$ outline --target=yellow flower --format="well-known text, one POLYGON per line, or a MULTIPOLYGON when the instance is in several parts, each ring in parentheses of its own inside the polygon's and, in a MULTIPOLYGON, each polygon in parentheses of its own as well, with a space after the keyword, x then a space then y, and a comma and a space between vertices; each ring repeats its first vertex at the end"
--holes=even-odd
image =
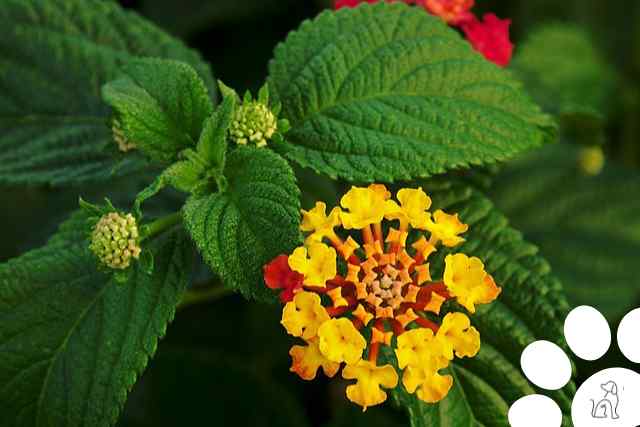
POLYGON ((350 364, 343 369, 342 376, 346 379, 357 379, 356 384, 347 387, 346 393, 349 400, 363 407, 364 412, 368 407, 377 405, 384 402, 388 395, 380 388, 396 388, 398 381, 398 376, 396 371, 391 365, 377 366, 372 362, 363 360, 359 360, 356 364, 350 364))
POLYGON ((343 208, 348 210, 348 212, 341 212, 340 216, 342 221, 343 227, 347 229, 361 229, 371 224, 377 223, 381 222, 385 214, 386 204, 388 193, 385 187, 381 185, 374 185, 365 188, 361 187, 352 187, 342 198, 340 203, 343 208))
POLYGON ((292 364, 290 371, 298 374, 303 380, 312 380, 316 377, 317 371, 321 366, 326 376, 331 377, 335 376, 340 367, 339 363, 333 362, 327 359, 320 351, 317 338, 308 342, 308 346, 302 346, 296 345, 292 347, 289 353, 292 358, 292 364))
POLYGON ((388 190, 384 184, 370 184, 368 188, 379 194, 384 200, 388 200, 391 196, 391 194, 388 190))
POLYGON ((410 393, 416 393, 418 398, 428 403, 436 403, 445 398, 453 384, 453 378, 449 375, 440 375, 437 370, 430 366, 410 367, 405 368, 402 380, 406 390, 410 393))
POLYGON ((337 207, 333 208, 328 216, 326 214, 326 204, 322 202, 316 202, 315 207, 308 211, 302 210, 302 221, 300 229, 305 232, 312 232, 307 237, 306 242, 310 244, 316 241, 321 241, 324 237, 335 238, 334 227, 340 225, 340 208, 337 207))
POLYGON ((320 338, 319 346, 322 353, 327 359, 338 363, 343 362, 350 364, 355 364, 361 357, 366 346, 366 342, 364 338, 358 331, 350 320, 346 318, 332 319, 323 323, 318 330, 318 335, 320 338))
POLYGON ((288 262, 291 269, 304 275, 304 284, 309 286, 326 287, 326 281, 334 278, 337 274, 336 253, 335 249, 330 247, 325 244, 320 242, 310 244, 307 257, 307 247, 297 247, 289 257, 288 262))
POLYGON ((421 188, 415 189, 404 188, 398 191, 397 198, 401 205, 398 205, 395 201, 389 200, 386 202, 387 206, 387 212, 385 216, 388 219, 399 219, 401 230, 406 230, 409 223, 413 228, 420 229, 426 229, 431 217, 427 211, 431 205, 431 200, 421 188))
POLYGON ((452 296, 456 297, 458 302, 473 314, 475 311, 475 304, 486 304, 495 300, 502 290, 495 283, 492 277, 485 272, 484 265, 481 260, 475 257, 469 257, 464 254, 460 253, 453 255, 447 255, 445 262, 444 282, 452 296))
POLYGON ((468 231, 468 226, 459 220, 458 214, 450 215, 441 210, 434 211, 433 217, 434 221, 429 221, 426 228, 431 234, 431 241, 434 245, 437 241, 441 241, 444 246, 453 247, 465 241, 465 239, 457 235, 468 231))
POLYGON ((440 342, 445 355, 449 360, 453 359, 454 352, 457 357, 474 357, 478 352, 480 348, 480 335, 476 328, 472 327, 469 319, 464 313, 448 313, 445 317, 436 335, 436 340, 440 342))
POLYGON ((284 308, 281 323, 285 328, 289 334, 308 340, 313 338, 318 334, 318 330, 321 325, 330 319, 326 310, 321 304, 321 300, 318 294, 303 291, 295 294, 293 301, 288 302, 284 308))
POLYGON ((441 342, 435 339, 433 331, 427 328, 417 328, 405 332, 397 338, 397 348, 395 351, 400 370, 408 366, 412 366, 417 367, 426 364, 433 366, 437 366, 438 370, 448 365, 448 361, 444 356, 444 350, 441 342))

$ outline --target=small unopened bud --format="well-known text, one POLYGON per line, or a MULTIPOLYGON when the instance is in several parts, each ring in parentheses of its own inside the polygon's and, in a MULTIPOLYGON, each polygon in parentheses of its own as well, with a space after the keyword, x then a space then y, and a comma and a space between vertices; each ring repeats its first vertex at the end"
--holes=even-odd
POLYGON ((603 151, 601 147, 597 146, 591 147, 582 148, 580 152, 578 161, 580 168, 585 174, 594 176, 599 175, 603 168, 605 163, 605 156, 603 151))
POLYGON ((115 212, 111 212, 102 216, 92 231, 90 249, 103 264, 112 269, 126 269, 130 264, 132 258, 138 259, 142 250, 139 245, 139 232, 135 218, 130 214, 122 215, 115 212))
POLYGON ((135 144, 127 139, 124 133, 118 120, 113 120, 112 125, 112 132, 114 140, 117 144, 120 151, 127 152, 133 149, 137 148, 135 144))
POLYGON ((244 145, 248 144, 249 142, 253 143, 258 147, 263 147, 267 145, 267 141, 273 136, 277 129, 277 118, 267 106, 257 101, 253 101, 239 107, 236 112, 234 120, 231 125, 230 130, 230 134, 237 144, 244 145))

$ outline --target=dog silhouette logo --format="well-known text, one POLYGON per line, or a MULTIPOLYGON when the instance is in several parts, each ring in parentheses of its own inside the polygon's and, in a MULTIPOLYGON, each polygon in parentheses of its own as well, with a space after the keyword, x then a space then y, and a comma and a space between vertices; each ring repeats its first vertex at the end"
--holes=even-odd
POLYGON ((618 408, 620 399, 618 393, 618 385, 613 381, 608 381, 600 386, 605 393, 603 398, 597 402, 593 399, 590 399, 592 406, 591 415, 593 418, 606 419, 608 418, 613 419, 619 419, 618 408))
MULTIPOLYGON (((609 367, 594 373, 582 382, 576 390, 571 403, 571 422, 574 427, 640 427, 640 371, 619 367, 609 367)), ((606 354, 611 346, 612 338, 611 330, 605 317, 593 307, 581 306, 572 310, 566 318, 564 330, 567 345, 576 356, 586 361, 596 361, 606 354)), ((523 351, 521 357, 521 366, 524 374, 530 381, 543 390, 559 390, 569 385, 572 375, 572 364, 564 349, 552 342, 540 340, 531 343, 523 351)), ((558 427, 569 425, 565 408, 564 415, 559 404, 552 398, 543 394, 532 394, 522 397, 513 403, 508 413, 508 419, 511 427, 558 427)), ((640 329, 640 308, 636 308, 624 316, 618 328, 617 337, 618 347, 629 362, 640 364, 640 341, 637 334, 640 329)))

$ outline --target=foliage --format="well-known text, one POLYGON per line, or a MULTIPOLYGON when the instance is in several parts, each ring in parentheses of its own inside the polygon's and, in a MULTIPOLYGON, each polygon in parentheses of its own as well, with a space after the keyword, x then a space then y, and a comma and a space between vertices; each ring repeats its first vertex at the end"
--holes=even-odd
POLYGON ((198 55, 139 16, 121 9, 117 4, 95 0, 8 0, 0 8, 0 21, 8 31, 0 43, 1 62, 0 83, 3 93, 0 109, 0 125, 3 131, 0 137, 0 182, 15 184, 69 184, 107 179, 114 175, 126 174, 141 167, 140 160, 115 156, 116 148, 108 121, 110 111, 100 98, 101 86, 116 77, 123 63, 140 56, 160 56, 190 63, 197 69, 211 91, 215 91, 209 68, 198 55))
POLYGON ((515 163, 498 176, 492 189, 492 196, 500 208, 513 219, 515 224, 529 238, 538 245, 549 258, 557 275, 562 279, 571 303, 576 305, 597 303, 598 308, 612 320, 618 320, 630 309, 636 305, 640 296, 637 286, 634 270, 630 268, 640 247, 640 227, 638 215, 637 199, 629 196, 640 192, 640 177, 636 172, 611 164, 606 165, 602 173, 596 176, 585 175, 578 163, 579 150, 570 146, 558 146, 548 148, 515 163))
POLYGON ((323 13, 314 20, 303 23, 299 30, 291 33, 285 42, 277 47, 270 69, 269 81, 283 107, 283 113, 293 126, 284 143, 274 148, 301 165, 330 176, 359 181, 389 181, 427 176, 460 167, 486 164, 506 159, 523 150, 535 147, 550 139, 553 132, 553 123, 522 92, 517 82, 508 74, 486 61, 452 30, 423 11, 400 5, 379 5, 323 13))
POLYGON ((124 137, 152 159, 167 162, 177 159, 177 154, 184 149, 194 145, 198 140, 202 131, 203 123, 212 113, 213 106, 205 85, 193 68, 186 64, 175 61, 152 59, 142 59, 129 62, 123 68, 121 77, 104 85, 102 92, 103 100, 114 108, 115 114, 114 118, 124 137))
MULTIPOLYGON (((180 20, 171 1, 147 2, 141 7, 175 33, 187 35, 230 86, 262 90, 241 96, 217 80, 202 55, 136 13, 110 0, 5 0, 0 6, 0 21, 7 32, 0 43, 0 169, 3 233, 0 260, 30 249, 0 265, 0 418, 6 426, 136 426, 207 422, 244 425, 406 425, 407 416, 412 426, 507 426, 508 406, 525 394, 540 392, 519 371, 520 352, 534 339, 547 339, 563 346, 563 319, 573 304, 593 304, 614 321, 639 300, 632 265, 640 240, 636 202, 638 172, 610 161, 603 167, 585 167, 583 147, 566 144, 542 145, 555 141, 604 146, 605 156, 637 165, 638 60, 637 52, 625 52, 615 69, 606 48, 630 42, 637 34, 601 40, 618 25, 539 24, 541 15, 565 19, 572 7, 567 3, 542 11, 530 2, 476 2, 479 9, 501 3, 500 18, 509 10, 516 30, 524 33, 513 63, 505 70, 486 60, 457 31, 423 9, 396 2, 314 13, 324 2, 252 1, 237 5, 189 0, 180 20), (273 296, 263 281, 263 268, 270 261, 302 244, 300 208, 310 209, 318 199, 333 205, 350 186, 373 182, 397 183, 398 187, 421 186, 432 197, 434 208, 457 213, 470 227, 461 250, 480 258, 504 291, 496 302, 480 309, 471 319, 483 337, 479 356, 455 362, 449 370, 456 385, 439 404, 425 404, 399 386, 390 392, 394 405, 372 408, 363 416, 343 401, 344 385, 304 385, 285 375, 289 367, 282 354, 289 341, 278 329, 280 317, 273 296), (143 257, 117 273, 100 264, 89 248, 92 230, 103 212, 87 203, 56 227, 78 195, 94 200, 106 195, 138 224, 143 257), (264 126, 245 126, 253 139, 236 136, 245 108, 256 107, 247 117, 264 126), (204 33, 208 21, 216 24, 215 31, 204 33), (181 310, 175 325, 167 329, 177 310, 181 310)), ((628 24, 640 7, 627 5, 619 12, 613 1, 601 15, 628 24)), ((549 394, 561 405, 567 427, 575 383, 549 394)), ((446 251, 439 251, 432 263, 433 275, 439 275, 446 251)), ((394 358, 383 345, 381 356, 392 363, 394 358)))
POLYGON ((584 143, 602 143, 604 137, 602 133, 606 116, 612 107, 612 98, 615 86, 615 74, 592 41, 590 35, 580 27, 562 24, 547 24, 534 30, 520 49, 513 63, 514 72, 525 82, 528 90, 537 102, 547 111, 559 117, 566 137, 584 143))
POLYGON ((225 284, 241 291, 248 296, 268 298, 269 292, 262 284, 262 268, 276 253, 285 252, 296 246, 300 240, 298 229, 299 223, 299 194, 293 173, 284 160, 270 151, 240 147, 231 153, 227 161, 226 174, 230 182, 227 192, 189 198, 184 209, 186 226, 209 265, 221 275, 225 284))
POLYGON ((85 213, 75 213, 44 247, 27 253, 0 267, 0 304, 2 319, 0 333, 1 385, 0 412, 5 415, 5 426, 78 425, 110 426, 114 424, 129 391, 155 351, 158 339, 162 337, 187 286, 192 262, 192 251, 183 233, 178 231, 168 233, 148 244, 157 263, 151 275, 136 268, 126 286, 117 284, 112 276, 97 270, 84 238, 88 226, 85 213))

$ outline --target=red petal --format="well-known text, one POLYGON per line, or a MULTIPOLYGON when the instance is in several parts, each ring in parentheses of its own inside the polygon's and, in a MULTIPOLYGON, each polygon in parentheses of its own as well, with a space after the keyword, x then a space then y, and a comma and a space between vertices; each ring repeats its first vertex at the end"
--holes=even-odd
POLYGON ((508 19, 501 20, 494 14, 485 14, 482 22, 476 18, 462 24, 461 27, 467 38, 475 49, 484 55, 486 59, 495 63, 500 66, 507 66, 512 58, 513 50, 513 45, 509 38, 509 27, 512 21, 508 19))
POLYGON ((288 265, 288 255, 280 255, 263 267, 265 285, 272 289, 278 289, 284 287, 287 277, 293 272, 288 265))

